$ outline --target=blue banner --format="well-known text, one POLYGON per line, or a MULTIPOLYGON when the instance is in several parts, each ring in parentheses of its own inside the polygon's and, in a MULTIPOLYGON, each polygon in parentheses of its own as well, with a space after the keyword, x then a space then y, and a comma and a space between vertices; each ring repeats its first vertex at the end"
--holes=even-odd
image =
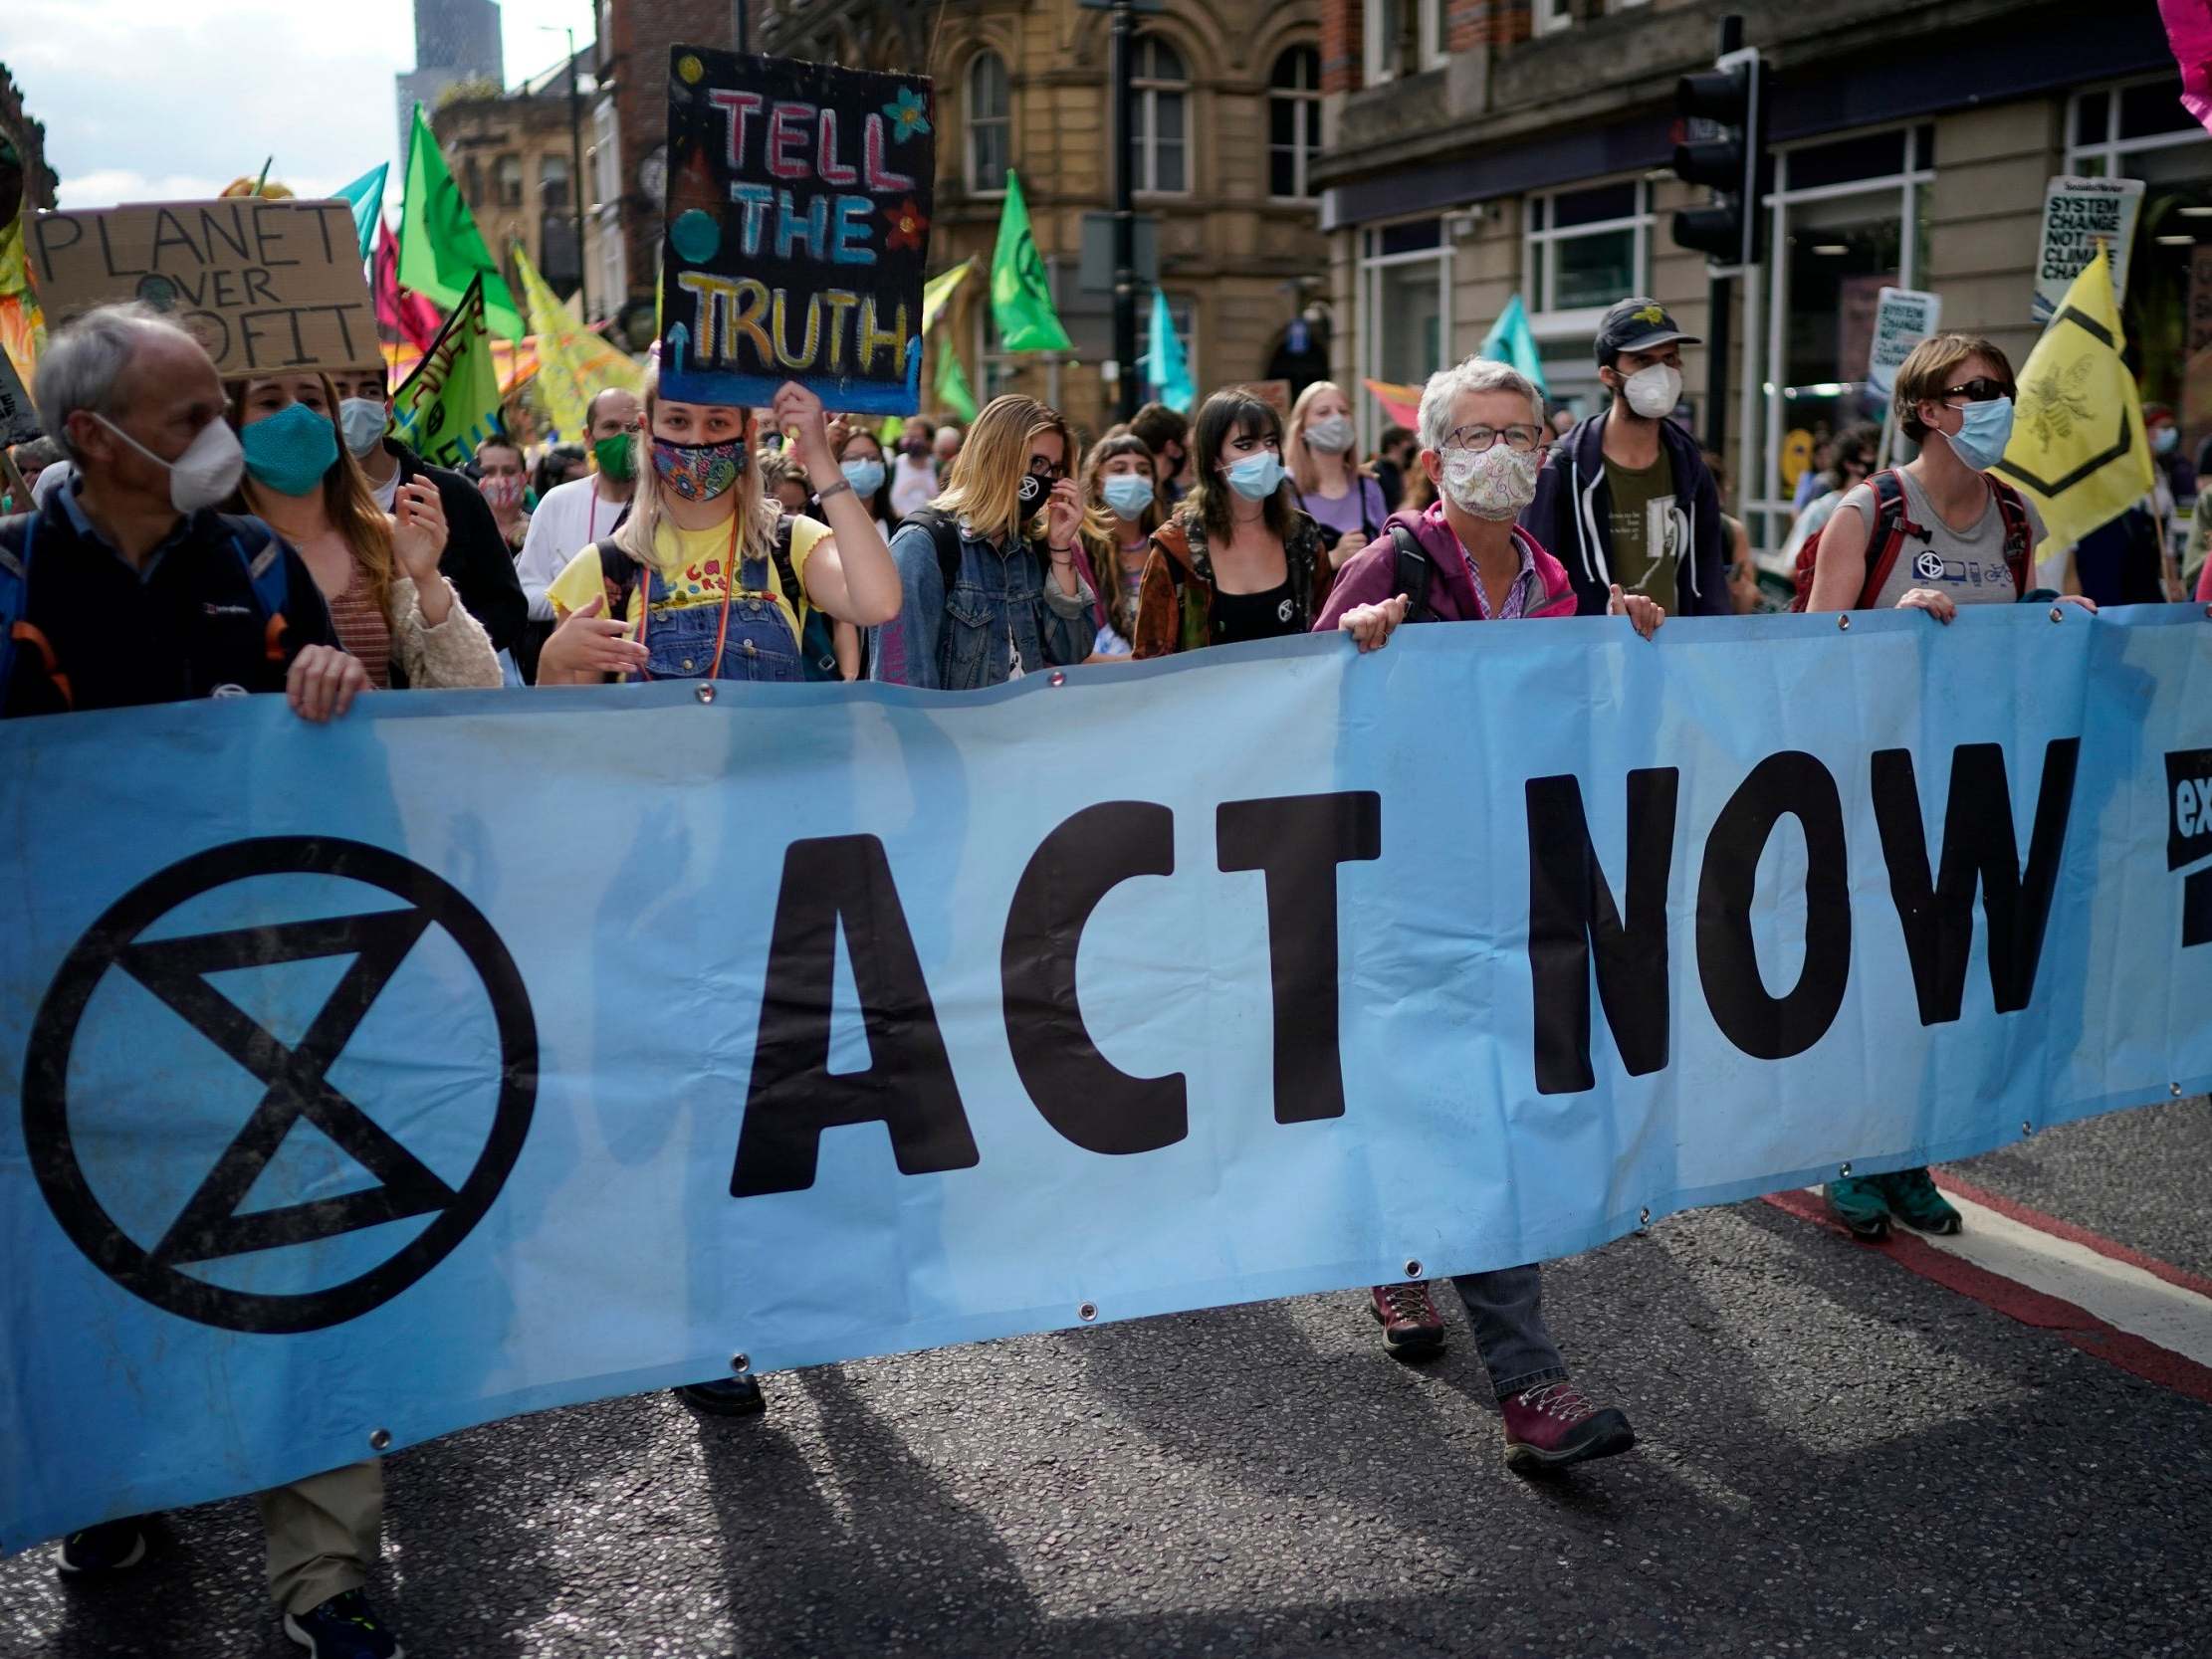
POLYGON ((13 1550, 98 1519, 250 1491, 512 1413, 704 1378, 1552 1257, 1587 1248, 1673 1209, 1988 1149, 2055 1124, 2212 1083, 2212 629, 2196 607, 2063 617, 2026 606, 1937 626, 1920 614, 1671 623, 1650 644, 1612 620, 1412 628, 1368 658, 1337 636, 1036 677, 983 695, 793 686, 377 695, 324 728, 263 698, 0 724, 0 826, 17 872, 0 893, 0 1074, 21 1081, 20 1108, 1 1129, 0 1547, 13 1550))

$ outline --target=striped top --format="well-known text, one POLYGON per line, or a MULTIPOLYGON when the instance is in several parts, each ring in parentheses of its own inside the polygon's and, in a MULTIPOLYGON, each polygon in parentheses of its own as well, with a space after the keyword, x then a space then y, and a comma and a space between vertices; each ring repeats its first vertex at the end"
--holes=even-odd
POLYGON ((329 608, 341 647, 361 662, 371 684, 378 689, 389 689, 392 648, 390 625, 374 600, 361 564, 354 562, 351 578, 344 592, 329 599, 329 608))

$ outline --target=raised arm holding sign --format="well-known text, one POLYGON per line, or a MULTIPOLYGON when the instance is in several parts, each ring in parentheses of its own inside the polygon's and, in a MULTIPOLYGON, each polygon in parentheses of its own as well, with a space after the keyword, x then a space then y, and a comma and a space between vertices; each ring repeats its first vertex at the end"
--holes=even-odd
POLYGON ((662 396, 701 403, 765 406, 783 382, 796 379, 837 410, 902 414, 919 408, 924 277, 935 170, 932 84, 923 78, 675 46, 671 49, 668 203, 663 265, 662 396))

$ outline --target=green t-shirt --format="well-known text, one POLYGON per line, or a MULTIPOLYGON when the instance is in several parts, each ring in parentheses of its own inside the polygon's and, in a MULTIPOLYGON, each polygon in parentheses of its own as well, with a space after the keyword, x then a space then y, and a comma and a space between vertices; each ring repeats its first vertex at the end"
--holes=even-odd
POLYGON ((1626 468, 1609 457, 1604 462, 1610 498, 1611 568, 1624 592, 1645 594, 1671 614, 1678 609, 1676 562, 1688 549, 1687 516, 1677 504, 1670 460, 1662 447, 1653 466, 1640 470, 1626 468))

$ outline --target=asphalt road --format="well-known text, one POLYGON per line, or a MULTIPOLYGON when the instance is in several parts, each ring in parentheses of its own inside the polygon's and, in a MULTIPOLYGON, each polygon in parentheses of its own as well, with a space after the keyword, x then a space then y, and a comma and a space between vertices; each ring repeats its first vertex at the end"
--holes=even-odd
MULTIPOLYGON (((1505 1471, 1490 1394, 1456 1306, 1448 1354, 1418 1368, 1383 1355, 1360 1298, 1343 1293, 774 1376, 766 1419, 702 1421, 662 1395, 550 1413, 467 1433, 391 1458, 386 1558, 372 1592, 418 1659, 598 1659, 740 1655, 1983 1655, 2004 1659, 2212 1654, 2212 1408, 2140 1380, 1767 1204, 1681 1215, 1549 1271, 1547 1314, 1583 1384, 1632 1414, 1643 1443, 1626 1457, 1534 1482, 1505 1471)), ((42 1554, 0 1563, 0 1653, 70 1659, 293 1654, 261 1594, 258 1531, 250 1505, 232 1502, 171 1516, 156 1559, 128 1584, 64 1588, 42 1554)), ((2078 1125, 1959 1167, 1973 1181, 2200 1274, 2212 1274, 2212 1107, 2198 1100, 2078 1125)))

